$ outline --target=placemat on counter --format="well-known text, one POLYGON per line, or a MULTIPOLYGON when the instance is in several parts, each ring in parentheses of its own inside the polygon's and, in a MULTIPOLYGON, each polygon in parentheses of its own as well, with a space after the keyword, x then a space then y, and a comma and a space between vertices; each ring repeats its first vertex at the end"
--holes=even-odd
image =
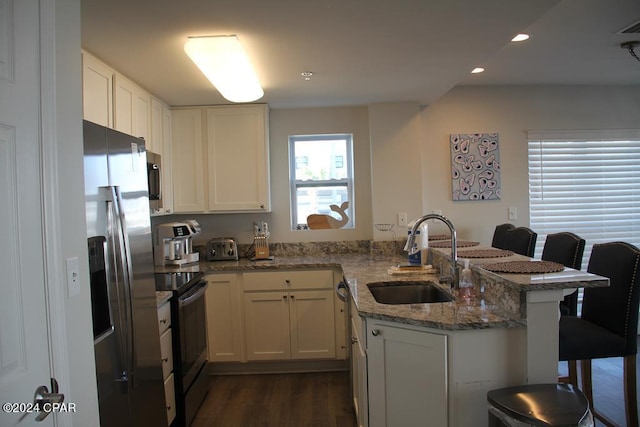
POLYGON ((488 248, 486 249, 474 249, 459 251, 457 255, 461 258, 491 258, 506 257, 510 256, 514 254, 513 251, 494 248, 488 248))
POLYGON ((564 271, 564 266, 561 264, 549 261, 522 261, 509 261, 493 263, 484 265, 480 265, 480 267, 493 272, 504 273, 536 274, 537 273, 550 273, 564 271))
POLYGON ((429 241, 433 241, 450 240, 451 236, 450 234, 436 234, 432 235, 429 235, 428 238, 429 241))
MULTIPOLYGON (((441 241, 436 241, 431 243, 430 241, 429 246, 435 248, 450 248, 451 246, 451 240, 443 240, 441 241)), ((468 241, 457 241, 457 245, 456 246, 457 248, 468 247, 478 246, 480 242, 468 241)))

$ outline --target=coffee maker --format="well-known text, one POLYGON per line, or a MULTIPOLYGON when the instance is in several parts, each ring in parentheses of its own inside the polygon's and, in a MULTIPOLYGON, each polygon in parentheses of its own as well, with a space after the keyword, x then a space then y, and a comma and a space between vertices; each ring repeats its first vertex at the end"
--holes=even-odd
POLYGON ((156 266, 181 266, 199 262, 199 252, 193 252, 192 241, 193 237, 201 232, 201 228, 198 222, 194 220, 188 220, 184 222, 175 222, 160 224, 155 227, 153 235, 154 247, 154 261, 156 266))

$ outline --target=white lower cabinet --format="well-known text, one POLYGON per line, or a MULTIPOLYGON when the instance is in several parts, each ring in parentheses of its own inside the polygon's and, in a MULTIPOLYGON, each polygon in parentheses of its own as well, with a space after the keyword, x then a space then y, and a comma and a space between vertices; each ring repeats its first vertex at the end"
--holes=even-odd
POLYGON ((351 316, 350 320, 351 324, 351 371, 352 395, 353 405, 356 415, 358 427, 366 427, 369 425, 368 420, 367 364, 366 345, 365 329, 364 320, 358 316, 355 307, 351 301, 351 316))
POLYGON ((367 357, 369 427, 401 426, 406 427, 417 426, 446 427, 448 423, 447 404, 448 400, 447 379, 447 336, 423 331, 410 326, 367 319, 367 357))
POLYGON ((332 359, 336 358, 336 339, 335 292, 333 288, 333 273, 330 269, 319 271, 253 272, 243 273, 244 302, 245 340, 248 360, 271 360, 332 359))
POLYGON ((171 317, 170 302, 168 300, 158 307, 158 316, 160 339, 160 345, 164 386, 168 426, 171 425, 176 416, 175 389, 173 369, 172 338, 171 317))
POLYGON ((238 362, 243 360, 243 336, 241 312, 241 297, 239 289, 239 274, 209 274, 205 276, 208 283, 206 294, 207 327, 209 362, 238 362))

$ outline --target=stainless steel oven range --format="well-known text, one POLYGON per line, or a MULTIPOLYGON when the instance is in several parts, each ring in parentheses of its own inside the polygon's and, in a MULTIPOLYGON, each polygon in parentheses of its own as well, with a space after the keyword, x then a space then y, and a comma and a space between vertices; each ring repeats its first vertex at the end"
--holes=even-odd
POLYGON ((208 381, 206 369, 208 359, 205 310, 205 292, 208 285, 203 273, 185 272, 174 272, 170 273, 156 273, 156 291, 172 291, 174 295, 171 300, 173 353, 176 390, 176 403, 177 415, 173 427, 185 427, 191 425, 196 412, 206 396, 208 389, 208 381))

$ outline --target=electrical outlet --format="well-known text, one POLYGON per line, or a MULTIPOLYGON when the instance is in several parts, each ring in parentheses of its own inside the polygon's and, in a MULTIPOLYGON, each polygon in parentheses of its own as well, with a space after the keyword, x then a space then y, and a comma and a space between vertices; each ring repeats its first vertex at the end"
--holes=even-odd
POLYGON ((66 264, 67 284, 69 297, 71 297, 80 294, 79 265, 79 259, 74 257, 66 260, 66 264))
POLYGON ((407 226, 408 221, 406 212, 399 212, 398 215, 398 226, 407 226))
POLYGON ((517 208, 515 207, 509 207, 508 210, 508 219, 511 220, 517 220, 517 208))

